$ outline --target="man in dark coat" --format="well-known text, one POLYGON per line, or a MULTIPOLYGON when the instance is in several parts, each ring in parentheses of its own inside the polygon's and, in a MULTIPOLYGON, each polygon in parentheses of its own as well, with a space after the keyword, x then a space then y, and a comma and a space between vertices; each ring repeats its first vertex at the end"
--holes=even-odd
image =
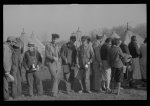
POLYGON ((71 91, 71 87, 73 89, 74 75, 74 71, 70 68, 73 67, 74 67, 76 63, 76 58, 77 52, 74 44, 76 40, 76 37, 75 36, 71 36, 70 39, 70 41, 62 46, 61 48, 60 55, 61 53, 62 63, 63 71, 66 84, 67 89, 67 93, 68 93, 71 91), (71 86, 70 85, 71 83, 71 86))
MULTIPOLYGON (((90 64, 92 63, 94 56, 94 52, 92 46, 89 46, 88 42, 87 44, 87 36, 82 36, 81 38, 82 44, 77 50, 77 61, 78 59, 77 63, 80 69, 81 74, 82 72, 80 80, 85 83, 85 92, 90 93, 91 93, 90 88, 90 77, 91 71, 90 64)), ((79 92, 80 94, 80 91, 79 92)))
POLYGON ((41 96, 43 93, 43 89, 42 82, 39 76, 39 72, 37 71, 40 71, 40 67, 42 63, 42 61, 41 54, 35 49, 35 45, 31 42, 28 43, 29 50, 25 52, 23 60, 23 64, 26 71, 26 76, 29 87, 29 96, 32 96, 30 97, 34 96, 33 91, 33 85, 35 80, 35 83, 37 91, 38 94, 36 95, 41 96))

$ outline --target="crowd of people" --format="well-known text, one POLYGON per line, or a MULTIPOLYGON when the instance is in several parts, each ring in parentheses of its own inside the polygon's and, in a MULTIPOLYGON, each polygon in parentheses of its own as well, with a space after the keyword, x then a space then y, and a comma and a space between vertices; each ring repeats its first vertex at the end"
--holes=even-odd
POLYGON ((138 49, 137 43, 136 36, 131 36, 131 41, 128 46, 125 41, 122 41, 118 38, 107 38, 104 44, 102 44, 102 36, 96 36, 96 40, 92 43, 88 36, 81 36, 81 44, 78 48, 74 44, 76 40, 76 36, 70 36, 70 41, 62 45, 60 50, 57 44, 57 40, 59 39, 59 34, 52 34, 52 39, 45 47, 45 58, 44 64, 42 63, 43 59, 36 46, 31 40, 28 44, 29 50, 23 52, 21 44, 16 37, 8 37, 7 41, 3 45, 3 54, 4 52, 3 58, 4 78, 3 76, 4 82, 4 99, 7 100, 14 99, 18 97, 22 96, 22 88, 21 84, 23 75, 22 74, 22 68, 26 69, 26 77, 29 89, 29 96, 34 96, 33 89, 33 85, 35 82, 37 92, 37 96, 43 95, 43 88, 42 81, 39 76, 40 76, 39 72, 41 69, 40 67, 43 65, 47 67, 50 73, 52 82, 51 96, 57 96, 59 92, 58 86, 60 81, 60 73, 63 72, 64 79, 66 86, 66 94, 70 95, 70 92, 74 92, 74 82, 76 78, 80 85, 80 89, 77 93, 90 93, 95 92, 99 93, 103 92, 108 93, 114 93, 119 95, 122 87, 123 83, 126 82, 125 86, 132 87, 135 83, 137 79, 142 79, 146 84, 147 74, 147 60, 146 62, 147 56, 147 40, 145 39, 143 44, 138 49), (8 87, 10 81, 11 83, 11 96, 8 87), (114 91, 117 87, 117 92, 114 91))

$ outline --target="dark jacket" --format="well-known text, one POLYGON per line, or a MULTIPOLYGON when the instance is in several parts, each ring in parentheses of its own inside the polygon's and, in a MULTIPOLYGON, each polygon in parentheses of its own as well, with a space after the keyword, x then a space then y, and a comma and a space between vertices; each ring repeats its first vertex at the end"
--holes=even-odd
POLYGON ((88 45, 85 47, 83 46, 85 45, 82 45, 78 48, 77 53, 78 63, 80 67, 84 67, 86 63, 87 64, 90 60, 92 62, 94 58, 94 52, 93 47, 88 45))
POLYGON ((100 53, 101 51, 101 59, 104 60, 108 60, 108 51, 110 47, 110 46, 105 43, 104 43, 101 48, 100 53))
POLYGON ((35 64, 35 66, 40 65, 42 63, 42 59, 41 55, 37 50, 32 52, 30 52, 29 50, 25 52, 23 60, 23 64, 26 70, 29 70, 31 68, 32 64, 35 64))
POLYGON ((113 46, 109 49, 108 54, 108 61, 110 66, 115 68, 119 68, 123 67, 123 62, 121 61, 125 58, 124 57, 122 50, 119 48, 121 47, 113 46))
POLYGON ((72 45, 69 41, 68 43, 64 44, 61 48, 60 54, 62 59, 62 65, 70 64, 71 65, 75 65, 76 63, 77 50, 76 49, 73 43, 72 45), (66 60, 67 58, 67 62, 66 64, 66 60))
POLYGON ((129 49, 127 45, 123 43, 121 43, 120 47, 123 53, 129 54, 130 56, 130 52, 129 49))
POLYGON ((139 48, 138 50, 138 46, 136 42, 130 42, 128 46, 129 48, 130 53, 132 57, 132 58, 136 58, 139 57, 140 53, 139 48))

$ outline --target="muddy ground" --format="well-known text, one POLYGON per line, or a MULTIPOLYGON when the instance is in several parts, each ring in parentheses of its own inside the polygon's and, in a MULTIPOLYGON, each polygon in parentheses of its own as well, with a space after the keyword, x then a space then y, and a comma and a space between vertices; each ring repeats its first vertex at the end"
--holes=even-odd
MULTIPOLYGON (((68 95, 64 92, 66 89, 65 85, 62 79, 61 83, 60 81, 59 88, 60 91, 57 97, 54 97, 50 96, 51 82, 50 78, 51 78, 50 74, 47 69, 45 69, 39 72, 39 73, 42 80, 43 86, 44 94, 43 96, 39 96, 29 97, 28 94, 28 88, 27 83, 25 78, 24 76, 24 81, 22 85, 23 88, 23 92, 24 96, 22 97, 20 97, 12 101, 24 100, 22 101, 27 100, 25 101, 40 100, 45 101, 50 100, 54 101, 55 100, 147 100, 147 89, 146 87, 132 88, 133 89, 126 88, 121 90, 121 94, 120 95, 112 94, 100 93, 92 92, 91 94, 85 93, 80 94, 73 92, 68 95)), ((81 88, 80 87, 77 80, 76 79, 75 86, 75 91, 77 91, 81 88)), ((140 83, 142 82, 137 82, 140 83)))

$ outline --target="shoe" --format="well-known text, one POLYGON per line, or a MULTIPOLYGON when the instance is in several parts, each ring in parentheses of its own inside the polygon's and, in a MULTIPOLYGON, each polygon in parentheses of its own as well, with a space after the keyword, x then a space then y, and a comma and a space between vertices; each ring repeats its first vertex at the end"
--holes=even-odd
POLYGON ((74 90, 70 90, 70 92, 74 93, 74 90))
POLYGON ((10 96, 8 100, 13 100, 12 96, 11 98, 10 96))
POLYGON ((100 88, 99 92, 102 93, 106 92, 105 91, 104 89, 100 88))
POLYGON ((81 90, 77 92, 80 94, 82 94, 84 92, 81 90))
POLYGON ((64 92, 68 95, 71 93, 68 91, 64 92))
POLYGON ((102 91, 106 91, 106 88, 104 87, 102 87, 102 91))
POLYGON ((29 94, 29 97, 34 97, 34 95, 33 94, 29 94))
POLYGON ((93 93, 90 91, 86 91, 86 93, 93 93))
POLYGON ((52 96, 53 97, 57 97, 58 95, 56 93, 52 93, 51 97, 52 96))
POLYGON ((109 87, 107 90, 106 88, 106 93, 111 94, 112 92, 112 91, 109 87))

